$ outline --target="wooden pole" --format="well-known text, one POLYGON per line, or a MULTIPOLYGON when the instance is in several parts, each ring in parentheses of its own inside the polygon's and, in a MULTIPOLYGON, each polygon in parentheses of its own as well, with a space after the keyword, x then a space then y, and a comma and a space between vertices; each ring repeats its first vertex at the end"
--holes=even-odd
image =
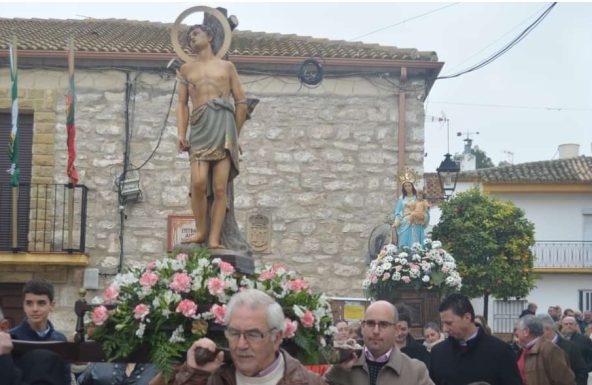
POLYGON ((72 252, 73 234, 74 202, 74 185, 71 179, 68 185, 68 230, 67 249, 70 253, 72 252))
MULTIPOLYGON (((18 249, 18 197, 19 193, 18 182, 17 178, 17 186, 12 186, 12 248, 15 253, 18 249)), ((15 79, 18 79, 17 74, 18 68, 16 51, 18 46, 17 47, 17 43, 16 34, 12 38, 12 42, 13 48, 11 53, 13 57, 12 58, 12 67, 11 71, 15 71, 14 72, 15 79)), ((18 155, 18 130, 17 135, 14 142, 16 148, 12 148, 18 155)), ((12 113, 10 113, 14 115, 15 109, 13 104, 12 113)), ((16 167, 14 172, 18 172, 18 162, 16 167)), ((15 118, 13 115, 12 117, 13 121, 15 118)), ((18 109, 17 112, 18 115, 18 109)))
MULTIPOLYGON (((67 248, 68 252, 72 252, 73 235, 74 217, 74 184, 72 178, 69 178, 68 193, 68 229, 67 248)), ((72 38, 68 42, 69 48, 68 53, 68 57, 69 77, 73 76, 74 72, 74 43, 72 38)), ((75 108, 73 99, 71 108, 75 108)), ((74 98, 74 95, 70 95, 70 97, 74 98)))
POLYGON ((18 251, 18 190, 19 190, 18 186, 13 186, 12 189, 12 247, 13 251, 18 251))

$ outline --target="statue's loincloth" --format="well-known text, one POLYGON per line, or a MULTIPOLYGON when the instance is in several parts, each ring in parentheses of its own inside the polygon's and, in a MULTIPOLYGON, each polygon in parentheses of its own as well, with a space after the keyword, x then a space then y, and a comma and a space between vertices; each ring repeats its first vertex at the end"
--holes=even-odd
POLYGON ((227 98, 217 98, 210 100, 192 111, 190 118, 190 124, 189 145, 190 143, 189 156, 190 162, 201 161, 215 162, 230 156, 232 166, 231 169, 229 179, 233 179, 239 173, 238 160, 238 135, 235 121, 234 106, 227 98))

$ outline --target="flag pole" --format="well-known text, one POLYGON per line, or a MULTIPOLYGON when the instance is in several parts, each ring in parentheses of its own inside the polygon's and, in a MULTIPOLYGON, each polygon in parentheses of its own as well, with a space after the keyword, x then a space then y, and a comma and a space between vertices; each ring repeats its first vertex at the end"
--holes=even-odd
MULTIPOLYGON (((73 38, 70 38, 68 45, 68 62, 69 84, 69 94, 67 98, 67 104, 69 104, 67 111, 67 119, 68 141, 69 153, 70 151, 70 145, 74 146, 73 139, 71 144, 70 140, 71 130, 70 125, 74 125, 75 104, 74 79, 74 45, 73 38)), ((73 160, 71 165, 69 155, 68 166, 68 170, 67 170, 69 178, 68 191, 68 230, 67 249, 69 253, 72 253, 74 214, 74 189, 77 181, 72 178, 71 168, 73 168, 73 160)))
POLYGON ((12 88, 11 92, 12 96, 11 121, 11 132, 9 146, 9 153, 11 160, 11 167, 9 171, 11 175, 12 205, 12 248, 13 252, 18 252, 18 207, 19 185, 18 148, 18 95, 17 52, 17 40, 16 35, 12 35, 12 43, 10 47, 10 71, 12 83, 12 88))

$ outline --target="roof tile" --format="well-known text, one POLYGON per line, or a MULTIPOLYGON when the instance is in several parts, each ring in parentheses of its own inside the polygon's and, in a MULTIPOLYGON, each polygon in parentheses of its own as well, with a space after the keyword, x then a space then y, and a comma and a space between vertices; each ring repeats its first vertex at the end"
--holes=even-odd
MULTIPOLYGON (((170 53, 174 52, 169 37, 172 24, 144 21, 137 21, 122 19, 96 19, 74 20, 0 18, 0 49, 7 49, 11 35, 16 31, 18 48, 22 50, 65 50, 69 36, 74 36, 76 51, 103 52, 125 52, 170 53)), ((233 32, 233 38, 229 52, 234 55, 306 57, 378 59, 395 60, 437 61, 436 52, 428 52, 369 44, 303 36, 238 30, 233 32)))
POLYGON ((472 179, 476 178, 484 182, 507 183, 532 183, 536 184, 559 183, 592 183, 592 157, 584 156, 571 158, 532 162, 514 165, 488 168, 465 172, 460 173, 459 179, 472 179))

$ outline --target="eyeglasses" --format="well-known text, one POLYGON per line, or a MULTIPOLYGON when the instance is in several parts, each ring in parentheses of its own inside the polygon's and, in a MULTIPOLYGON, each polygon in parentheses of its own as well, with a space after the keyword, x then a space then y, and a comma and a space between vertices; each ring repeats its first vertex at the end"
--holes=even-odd
POLYGON ((363 320, 362 323, 363 326, 368 328, 373 329, 377 326, 382 330, 387 329, 387 328, 395 325, 395 322, 383 321, 367 320, 363 320))
POLYGON ((243 331, 229 327, 225 330, 224 334, 229 341, 237 342, 240 338, 242 334, 246 341, 250 343, 254 343, 262 341, 265 337, 277 329, 276 328, 272 328, 265 332, 255 329, 243 331))

